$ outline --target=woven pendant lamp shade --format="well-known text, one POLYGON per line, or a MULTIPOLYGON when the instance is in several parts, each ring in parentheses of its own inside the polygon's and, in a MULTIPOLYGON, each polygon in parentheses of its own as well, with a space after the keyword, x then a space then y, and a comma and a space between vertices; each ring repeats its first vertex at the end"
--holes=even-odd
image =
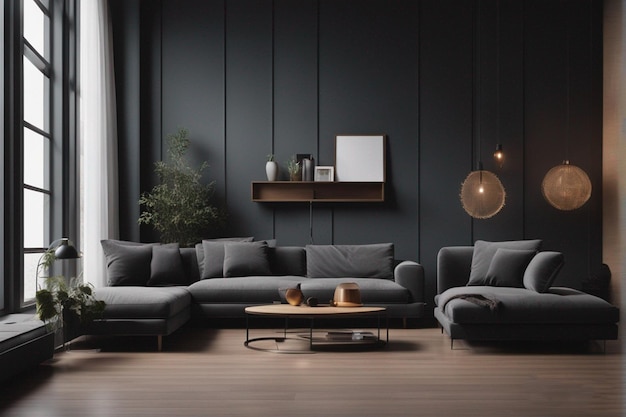
POLYGON ((577 209, 584 205, 590 199, 592 188, 591 182, 585 171, 575 165, 571 165, 567 160, 560 165, 554 167, 548 171, 543 180, 542 185, 542 192, 545 198, 551 205, 560 210, 569 211, 577 209))
POLYGON ((485 219, 490 218, 497 214, 504 206, 506 193, 501 182, 496 175, 489 171, 483 170, 477 170, 469 173, 462 185, 460 197, 464 209, 471 217, 479 219, 485 219))

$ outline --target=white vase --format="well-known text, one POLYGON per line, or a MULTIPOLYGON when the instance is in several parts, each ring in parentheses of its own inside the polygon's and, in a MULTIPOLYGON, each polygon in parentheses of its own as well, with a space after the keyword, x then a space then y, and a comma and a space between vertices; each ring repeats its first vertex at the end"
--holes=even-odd
POLYGON ((267 180, 270 181, 276 181, 278 174, 278 165, 276 161, 268 161, 267 160, 265 169, 266 169, 267 180))

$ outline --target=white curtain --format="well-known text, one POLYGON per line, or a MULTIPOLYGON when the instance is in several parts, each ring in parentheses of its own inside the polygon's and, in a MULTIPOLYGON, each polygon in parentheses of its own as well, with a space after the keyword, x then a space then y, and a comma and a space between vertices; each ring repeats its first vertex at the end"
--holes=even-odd
POLYGON ((105 261, 100 243, 100 239, 117 238, 119 229, 118 202, 117 130, 112 35, 108 0, 81 0, 80 5, 79 91, 80 101, 79 116, 80 120, 79 145, 81 157, 80 171, 81 175, 81 243, 83 254, 83 279, 97 287, 106 285, 105 261))

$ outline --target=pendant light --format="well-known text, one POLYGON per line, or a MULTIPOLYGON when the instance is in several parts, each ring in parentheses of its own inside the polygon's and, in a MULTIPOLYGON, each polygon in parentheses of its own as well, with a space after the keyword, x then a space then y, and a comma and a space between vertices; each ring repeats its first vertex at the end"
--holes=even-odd
MULTIPOLYGON (((547 202, 559 210, 568 211, 574 210, 583 206, 589 199, 591 195, 592 187, 591 181, 585 171, 574 165, 570 164, 569 160, 566 158, 563 163, 554 167, 547 172, 542 182, 542 193, 547 202)), ((566 86, 566 144, 569 145, 570 133, 570 64, 569 66, 570 55, 569 12, 566 16, 566 86)), ((566 146, 566 156, 568 151, 569 146, 566 146)))
MULTIPOLYGON (((478 85, 477 103, 478 137, 478 162, 477 169, 469 173, 463 182, 461 187, 460 198, 464 210, 472 217, 478 219, 487 219, 496 215, 504 207, 506 194, 503 185, 495 174, 489 171, 483 169, 481 158, 480 109, 480 82, 481 76, 480 71, 477 71, 478 85)), ((478 47, 478 61, 477 70, 480 70, 480 25, 478 25, 477 39, 478 47)), ((479 22, 480 6, 480 0, 478 3, 477 19, 479 22)))

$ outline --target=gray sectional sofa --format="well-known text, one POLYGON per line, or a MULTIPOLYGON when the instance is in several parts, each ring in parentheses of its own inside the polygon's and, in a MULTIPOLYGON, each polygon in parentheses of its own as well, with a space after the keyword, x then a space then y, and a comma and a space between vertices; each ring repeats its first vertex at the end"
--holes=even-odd
POLYGON ((456 338, 473 341, 544 340, 617 340, 619 309, 598 297, 570 288, 551 286, 563 264, 563 255, 557 252, 538 252, 542 241, 535 240, 525 241, 497 242, 476 241, 475 246, 444 247, 438 252, 437 266, 437 294, 435 298, 435 317, 451 339, 452 344, 456 338))
POLYGON ((282 247, 266 241, 254 242, 249 239, 233 240, 205 240, 194 248, 180 248, 175 244, 144 244, 112 240, 101 242, 107 261, 108 286, 95 289, 96 298, 107 302, 103 318, 92 322, 83 333, 97 335, 158 335, 158 348, 161 349, 162 337, 170 334, 192 318, 215 321, 224 318, 245 317, 244 307, 281 301, 279 289, 300 285, 305 297, 316 297, 320 304, 328 303, 333 297, 336 286, 344 282, 355 282, 359 285, 363 304, 387 307, 389 317, 410 318, 422 318, 424 310, 424 275, 422 266, 414 261, 395 261, 393 244, 349 245, 308 245, 304 247, 288 246, 282 247))

